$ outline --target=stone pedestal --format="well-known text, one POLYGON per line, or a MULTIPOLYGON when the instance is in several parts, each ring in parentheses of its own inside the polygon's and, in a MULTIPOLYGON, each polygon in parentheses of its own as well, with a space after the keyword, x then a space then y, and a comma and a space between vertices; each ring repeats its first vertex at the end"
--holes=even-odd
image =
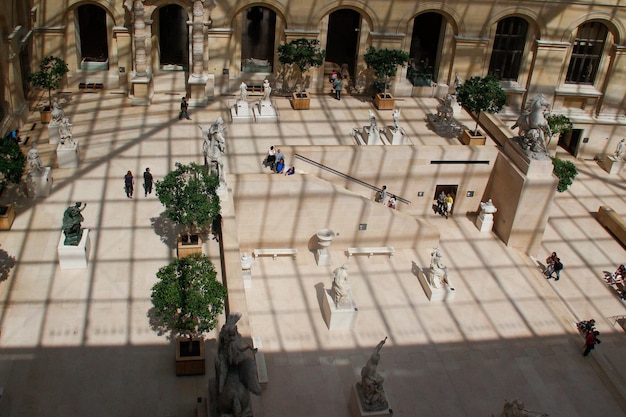
POLYGON ((316 249, 315 253, 315 257, 317 265, 320 266, 327 266, 331 264, 331 257, 328 248, 319 248, 321 249, 316 249))
POLYGON ((315 256, 316 262, 318 266, 326 266, 330 265, 331 261, 331 257, 328 248, 336 235, 335 232, 328 228, 317 230, 316 235, 317 239, 317 243, 320 247, 315 252, 315 256))
POLYGON ((324 295, 322 308, 324 320, 329 330, 350 330, 354 328, 358 314, 358 310, 352 297, 351 292, 349 295, 350 307, 341 309, 337 308, 330 294, 330 290, 324 289, 324 295))
POLYGON ((49 143, 52 144, 58 144, 60 141, 60 136, 59 125, 55 123, 51 123, 48 125, 49 139, 49 143))
POLYGON ((72 143, 59 144, 57 147, 57 163, 59 168, 74 168, 78 167, 79 161, 79 145, 77 140, 72 143))
POLYGON ((153 83, 151 75, 143 76, 134 76, 131 80, 131 105, 146 106, 150 105, 152 100, 153 92, 153 83))
POLYGON ((51 167, 46 167, 39 173, 29 173, 26 179, 27 193, 30 198, 40 198, 49 196, 52 187, 53 179, 51 176, 51 167))
POLYGON ((367 140, 367 145, 383 145, 383 143, 380 137, 380 133, 378 132, 376 127, 373 128, 374 130, 369 126, 364 126, 363 129, 363 137, 368 139, 367 140), (372 130, 371 132, 369 131, 372 130))
POLYGON ((87 268, 88 264, 90 249, 89 229, 83 229, 83 233, 79 244, 75 246, 64 245, 65 236, 62 231, 57 248, 59 263, 61 269, 76 269, 87 268))
POLYGON ((253 258, 246 253, 241 257, 242 277, 243 275, 244 288, 248 289, 252 287, 251 267, 253 262, 253 258))
POLYGON ((231 118, 233 123, 249 123, 254 122, 254 115, 249 106, 248 102, 241 100, 237 100, 235 104, 230 107, 231 118))
POLYGON ((493 215, 493 214, 484 213, 484 211, 481 211, 476 220, 475 224, 479 231, 482 232, 487 232, 492 230, 494 222, 493 215))
POLYGON ((190 94, 188 105, 191 107, 206 107, 208 104, 208 100, 206 92, 207 83, 208 79, 208 75, 197 76, 192 74, 188 79, 188 83, 190 94))
POLYGON ((541 159, 536 159, 530 158, 518 144, 512 139, 508 139, 504 145, 504 152, 515 164, 520 171, 528 177, 551 177, 554 168, 551 159, 546 155, 541 159))
MULTIPOLYGON (((448 275, 448 285, 445 285, 440 288, 435 288, 430 285, 428 278, 424 271, 421 269, 419 269, 418 278, 423 289, 427 296, 430 301, 450 301, 454 299, 456 291, 450 280, 448 275)), ((425 270, 427 274, 431 270, 427 268, 425 270)))
POLYGON ((387 398, 386 397, 388 408, 382 410, 376 411, 365 411, 362 406, 361 401, 359 394, 360 387, 355 383, 352 387, 350 398, 350 409, 352 417, 390 417, 393 413, 390 406, 391 406, 387 398))
POLYGON ((275 108, 270 100, 262 100, 259 102, 257 102, 253 109, 254 115, 257 122, 278 122, 278 116, 275 108))
POLYGON ((613 155, 609 155, 607 154, 599 161, 599 165, 608 173, 612 175, 616 174, 620 174, 624 166, 625 162, 623 159, 614 157, 613 155))
POLYGON ((394 126, 387 126, 385 129, 385 133, 388 139, 389 138, 392 145, 403 145, 408 144, 404 134, 401 129, 397 128, 394 126))

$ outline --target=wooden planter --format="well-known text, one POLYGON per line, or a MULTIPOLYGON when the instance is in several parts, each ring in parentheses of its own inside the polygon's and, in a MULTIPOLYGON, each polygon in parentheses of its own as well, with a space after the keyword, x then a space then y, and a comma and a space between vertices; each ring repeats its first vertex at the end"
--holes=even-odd
POLYGON ((196 234, 191 234, 192 242, 190 243, 184 242, 185 237, 186 239, 186 234, 178 234, 177 251, 177 257, 180 259, 190 255, 196 253, 202 254, 202 239, 200 235, 196 234))
POLYGON ((374 104, 377 109, 382 110, 393 110, 395 101, 393 96, 389 93, 376 93, 374 100, 374 104))
POLYGON ((465 145, 475 146, 478 145, 485 145, 486 141, 486 136, 480 134, 476 136, 474 136, 472 131, 470 130, 464 130, 462 135, 461 142, 465 145))
POLYGON ((293 109, 297 110, 310 109, 310 96, 308 92, 298 93, 293 92, 292 97, 292 101, 291 99, 293 109))
POLYGON ((180 337, 175 340, 176 346, 176 375, 180 376, 201 375, 205 375, 205 364, 204 343, 204 339, 193 338, 191 339, 180 337))
POLYGON ((15 218, 15 211, 13 205, 0 205, 0 230, 10 230, 12 225, 15 218))
POLYGON ((43 110, 40 110, 40 114, 41 122, 44 123, 49 123, 51 120, 51 112, 49 107, 45 107, 43 110))

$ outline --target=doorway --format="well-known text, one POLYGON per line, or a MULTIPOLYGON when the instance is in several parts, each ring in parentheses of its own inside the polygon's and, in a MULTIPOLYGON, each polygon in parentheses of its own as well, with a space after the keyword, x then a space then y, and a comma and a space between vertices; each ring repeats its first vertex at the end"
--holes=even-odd
POLYGON ((276 13, 271 9, 259 6, 248 8, 242 15, 243 22, 242 27, 242 39, 241 72, 272 73, 273 69, 275 40, 276 32, 276 13))
POLYGON ((445 29, 445 21, 442 15, 434 12, 428 12, 415 17, 413 26, 410 51, 410 60, 407 72, 407 77, 414 86, 430 86, 433 81, 437 82, 437 75, 440 57, 441 46, 445 29))
POLYGON ((345 73, 345 63, 351 79, 354 79, 355 74, 355 70, 358 54, 359 35, 361 27, 361 16, 358 12, 348 9, 342 9, 331 13, 329 17, 327 41, 326 47, 325 72, 329 73, 333 70, 340 70, 345 73))
POLYGON ((189 44, 187 23, 188 17, 186 11, 181 7, 177 5, 168 5, 159 9, 159 62, 161 70, 170 71, 186 71, 189 66, 188 42, 189 44))
POLYGON ((108 70, 108 49, 106 19, 106 13, 104 9, 96 5, 90 4, 78 6, 77 12, 78 16, 79 45, 81 64, 81 69, 86 70, 108 70))
MULTIPOLYGON (((442 192, 447 195, 450 194, 455 203, 458 189, 458 185, 437 185, 433 197, 434 202, 433 205, 433 210, 435 214, 439 214, 444 215, 438 211, 438 197, 442 192)), ((454 202, 453 204, 451 212, 452 214, 454 211, 454 202)))
POLYGON ((564 134, 559 137, 558 145, 565 149, 569 153, 574 156, 576 156, 578 151, 579 146, 583 131, 582 129, 572 129, 572 131, 567 134, 564 134))

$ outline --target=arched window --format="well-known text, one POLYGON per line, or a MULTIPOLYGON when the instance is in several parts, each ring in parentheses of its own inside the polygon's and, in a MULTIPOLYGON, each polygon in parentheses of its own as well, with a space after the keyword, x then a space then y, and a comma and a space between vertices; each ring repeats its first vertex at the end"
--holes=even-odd
POLYGON ((488 74, 494 76, 500 80, 517 81, 520 70, 520 66, 524 51, 528 27, 528 23, 523 19, 519 17, 509 17, 498 22, 491 57, 488 74))
POLYGON ((108 70, 108 48, 106 18, 106 13, 104 9, 96 5, 88 4, 78 6, 78 13, 79 47, 81 58, 81 69, 86 70, 108 70))
POLYGON ((608 31, 607 27, 603 24, 599 22, 587 22, 578 27, 577 35, 574 41, 572 53, 566 77, 566 83, 579 84, 593 84, 597 74, 608 31))

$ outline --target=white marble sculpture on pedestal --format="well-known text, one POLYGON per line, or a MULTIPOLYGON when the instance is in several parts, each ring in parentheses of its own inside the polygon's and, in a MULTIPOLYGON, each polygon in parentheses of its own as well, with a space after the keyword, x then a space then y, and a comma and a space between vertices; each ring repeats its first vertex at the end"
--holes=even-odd
POLYGON ((257 122, 275 122, 279 119, 277 113, 272 103, 270 97, 272 89, 268 80, 265 78, 263 85, 263 99, 257 102, 253 108, 254 117, 257 122))
POLYGON ((318 266, 325 266, 330 265, 331 261, 330 253, 328 249, 332 241, 336 235, 335 232, 327 228, 317 230, 316 234, 317 240, 319 247, 315 252, 315 256, 316 262, 318 266))
POLYGON ((364 126, 363 128, 364 132, 364 136, 367 137, 367 145, 383 145, 380 136, 380 132, 378 128, 376 118, 373 112, 370 109, 369 114, 369 119, 370 123, 369 126, 364 126))
POLYGON ((456 291, 450 279, 447 267, 443 264, 441 252, 439 248, 435 247, 431 253, 430 267, 427 275, 414 263, 414 274, 416 271, 421 285, 430 301, 449 301, 454 299, 456 291))
POLYGON ((60 133, 59 128, 63 120, 64 116, 64 112, 58 102, 58 99, 55 97, 52 102, 51 120, 48 126, 49 138, 49 144, 57 144, 60 140, 60 133))
POLYGON ((400 109, 395 109, 392 115, 394 126, 386 126, 385 134, 389 142, 393 145, 403 145, 408 143, 405 137, 404 131, 401 129, 399 120, 400 118, 400 109))
POLYGON ((27 154, 28 173, 26 178, 27 192, 28 196, 32 198, 43 197, 49 196, 52 184, 51 169, 50 167, 44 167, 35 143, 33 143, 27 154))
POLYGON ((225 174, 222 154, 225 152, 225 138, 223 134, 225 128, 223 119, 219 116, 214 123, 207 129, 204 128, 200 125, 197 126, 202 130, 203 138, 203 151, 205 166, 209 167, 209 172, 219 178, 219 183, 218 194, 221 192, 225 192, 226 188, 225 174))
POLYGON ((247 98, 247 85, 245 82, 241 82, 239 89, 239 96, 236 101, 235 104, 230 107, 231 116, 233 123, 244 122, 254 122, 254 115, 250 108, 247 98))
POLYGON ((323 316, 329 330, 351 330, 355 326, 358 310, 352 297, 351 290, 348 280, 348 275, 347 270, 348 264, 345 264, 333 271, 333 280, 330 290, 324 290, 322 310, 323 316))
POLYGON ((480 203, 481 210, 476 220, 475 224, 479 231, 484 232, 491 231, 493 227, 494 221, 494 215, 497 211, 497 208, 493 204, 492 200, 488 199, 487 203, 483 202, 480 203))

